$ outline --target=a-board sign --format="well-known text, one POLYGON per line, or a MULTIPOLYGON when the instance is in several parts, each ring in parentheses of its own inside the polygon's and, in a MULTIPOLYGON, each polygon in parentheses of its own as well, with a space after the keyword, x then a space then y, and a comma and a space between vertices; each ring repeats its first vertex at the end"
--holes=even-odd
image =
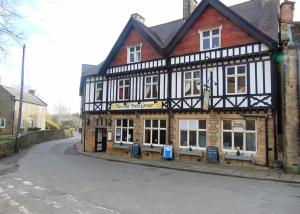
POLYGON ((206 162, 209 163, 219 163, 219 159, 218 148, 213 146, 209 146, 208 148, 207 146, 206 155, 206 162))
POLYGON ((173 159, 173 150, 172 145, 164 145, 163 152, 163 159, 173 159))

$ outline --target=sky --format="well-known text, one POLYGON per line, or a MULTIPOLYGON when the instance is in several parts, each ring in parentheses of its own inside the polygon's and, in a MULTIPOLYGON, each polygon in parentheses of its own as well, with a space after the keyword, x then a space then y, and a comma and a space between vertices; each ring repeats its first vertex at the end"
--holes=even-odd
MULTIPOLYGON (((182 18, 182 0, 80 0, 17 0, 17 11, 22 17, 17 24, 17 29, 23 33, 24 37, 23 43, 26 45, 25 64, 25 82, 26 88, 36 90, 37 95, 45 101, 48 105, 48 113, 56 113, 58 105, 63 105, 70 108, 71 112, 75 113, 80 111, 80 105, 79 88, 82 64, 98 64, 105 59, 130 17, 131 14, 137 12, 143 16, 146 20, 146 25, 151 26, 182 18)), ((8 54, 0 59, 0 72, 1 84, 8 86, 17 87, 20 83, 20 78, 22 54, 22 45, 18 44, 8 47, 8 54)), ((228 6, 244 2, 246 0, 221 0, 228 6)), ((294 20, 300 20, 300 2, 296 2, 295 16, 294 20)))

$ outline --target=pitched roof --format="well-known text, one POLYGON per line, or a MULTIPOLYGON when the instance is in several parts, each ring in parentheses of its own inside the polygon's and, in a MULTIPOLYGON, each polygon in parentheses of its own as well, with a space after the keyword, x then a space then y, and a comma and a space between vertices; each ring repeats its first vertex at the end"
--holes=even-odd
MULTIPOLYGON (((38 105, 42 106, 46 106, 48 105, 44 102, 38 97, 29 93, 24 91, 23 96, 23 100, 24 102, 38 105)), ((20 90, 5 86, 1 85, 0 87, 1 87, 5 90, 12 96, 17 100, 19 101, 20 99, 20 90)))
MULTIPOLYGON (((278 42, 279 24, 279 15, 278 13, 280 1, 278 0, 252 0, 228 7, 218 0, 202 0, 190 17, 186 19, 181 19, 154 26, 148 27, 133 18, 130 18, 106 59, 98 68, 98 73, 103 74, 112 61, 132 28, 136 28, 147 41, 163 56, 172 51, 172 50, 190 28, 190 27, 208 5, 210 5, 216 8, 233 21, 257 39, 270 46, 274 46, 278 42)), ((86 70, 90 69, 91 75, 96 73, 95 72, 94 68, 86 66, 86 70)), ((83 77, 84 75, 89 75, 89 72, 83 72, 83 77)))
POLYGON ((278 0, 253 0, 231 6, 230 9, 231 9, 242 17, 254 26, 255 26, 273 39, 273 40, 278 41, 278 37, 279 29, 278 31, 279 23, 279 13, 278 13, 280 1, 278 0))

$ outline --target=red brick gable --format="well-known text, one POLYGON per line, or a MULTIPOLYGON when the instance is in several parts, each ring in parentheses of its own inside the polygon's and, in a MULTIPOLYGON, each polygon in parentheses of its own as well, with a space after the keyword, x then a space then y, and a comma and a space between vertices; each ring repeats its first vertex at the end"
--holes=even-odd
POLYGON ((205 30, 222 26, 221 35, 221 47, 224 48, 239 45, 252 43, 257 42, 253 37, 243 30, 222 14, 214 8, 209 5, 202 14, 198 17, 197 21, 193 24, 191 28, 183 38, 177 45, 170 55, 172 56, 186 54, 200 51, 200 37, 199 30, 205 30))
POLYGON ((137 30, 133 29, 129 34, 127 38, 119 50, 111 64, 111 66, 116 66, 120 65, 127 64, 127 47, 130 46, 139 45, 137 44, 142 44, 141 53, 141 61, 145 61, 157 59, 162 57, 142 36, 137 30))

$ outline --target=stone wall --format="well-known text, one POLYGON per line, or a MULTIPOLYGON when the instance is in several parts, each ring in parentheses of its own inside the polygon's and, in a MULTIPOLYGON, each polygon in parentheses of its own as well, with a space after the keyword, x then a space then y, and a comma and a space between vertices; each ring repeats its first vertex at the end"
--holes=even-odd
POLYGON ((297 59, 297 49, 294 47, 286 47, 284 51, 285 59, 283 64, 281 73, 283 81, 282 82, 282 91, 283 95, 282 104, 284 131, 284 160, 287 172, 300 173, 300 142, 299 119, 299 107, 298 103, 299 97, 297 90, 298 85, 297 78, 297 59))
POLYGON ((0 134, 7 135, 12 134, 13 112, 14 106, 14 104, 13 97, 9 94, 0 86, 0 118, 3 117, 6 119, 6 126, 4 130, 1 130, 2 133, 0 134))
MULTIPOLYGON (((36 144, 48 141, 61 139, 70 137, 73 135, 72 131, 65 129, 61 129, 59 130, 51 130, 39 131, 27 133, 21 136, 20 139, 19 144, 19 148, 27 148, 35 144, 36 144)), ((0 143, 0 159, 9 155, 13 154, 14 150, 14 141, 3 141, 1 142, 0 143)))
POLYGON ((1 142, 0 143, 0 159, 11 155, 12 153, 13 155, 13 141, 3 141, 1 142))

